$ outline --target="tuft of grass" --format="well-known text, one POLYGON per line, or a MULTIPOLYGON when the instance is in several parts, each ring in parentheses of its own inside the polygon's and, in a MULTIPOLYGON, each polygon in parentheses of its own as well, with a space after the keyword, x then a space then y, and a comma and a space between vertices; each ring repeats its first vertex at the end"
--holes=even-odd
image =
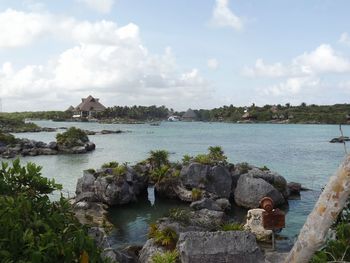
POLYGON ((152 263, 174 263, 178 262, 179 258, 179 254, 177 250, 172 250, 174 251, 167 251, 163 253, 157 253, 152 256, 152 263))
POLYGON ((197 188, 193 188, 191 192, 192 198, 193 201, 197 201, 201 199, 202 197, 202 192, 201 190, 197 188))
POLYGON ((162 230, 160 230, 156 224, 151 224, 149 230, 148 237, 150 238, 154 238, 156 244, 163 246, 167 248, 175 248, 176 244, 178 240, 178 236, 176 232, 176 231, 169 227, 167 227, 162 230))
POLYGON ((265 171, 270 171, 270 169, 266 166, 264 166, 260 168, 260 170, 265 171))
POLYGON ((242 224, 236 223, 228 223, 221 225, 220 228, 221 231, 243 231, 244 229, 242 224))

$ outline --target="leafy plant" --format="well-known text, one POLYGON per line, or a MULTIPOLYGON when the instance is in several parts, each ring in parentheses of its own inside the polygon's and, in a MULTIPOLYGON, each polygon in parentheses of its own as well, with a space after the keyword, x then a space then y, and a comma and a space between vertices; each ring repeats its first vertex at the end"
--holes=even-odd
POLYGON ((248 163, 244 162, 239 165, 240 174, 243 174, 248 173, 248 172, 250 168, 248 163))
POLYGON ((156 182, 159 182, 166 177, 170 169, 171 168, 167 165, 162 165, 161 167, 157 168, 151 172, 151 179, 156 182))
POLYGON ((178 236, 176 232, 171 228, 169 227, 167 227, 162 230, 160 230, 158 229, 155 235, 155 242, 159 245, 169 248, 175 248, 176 244, 178 240, 178 236))
POLYGON ((152 150, 149 155, 148 160, 154 169, 160 168, 161 166, 170 164, 168 159, 169 157, 169 152, 165 150, 152 150))
POLYGON ((79 223, 75 217, 68 200, 62 197, 58 201, 52 202, 47 195, 62 188, 56 181, 41 177, 40 170, 42 168, 30 163, 25 166, 21 166, 19 160, 15 160, 11 167, 6 163, 2 163, 0 173, 0 257, 3 262, 78 262, 83 258, 87 259, 91 262, 101 262, 100 253, 96 247, 93 240, 87 235, 87 228, 79 223))
POLYGON ((209 150, 209 154, 208 154, 213 163, 218 164, 225 164, 227 160, 227 158, 224 154, 222 147, 218 146, 211 146, 207 149, 209 150))
POLYGON ((127 166, 123 164, 124 165, 118 165, 117 167, 113 168, 113 175, 118 176, 118 177, 126 174, 127 170, 127 166))
POLYGON ((57 143, 59 146, 70 147, 81 146, 85 144, 85 143, 89 141, 88 137, 84 131, 80 129, 75 127, 71 127, 66 131, 62 133, 58 133, 56 136, 57 143))
POLYGON ((206 154, 200 154, 198 155, 194 158, 194 162, 195 162, 206 165, 210 165, 212 164, 212 160, 209 158, 211 157, 206 154))
POLYGON ((174 263, 178 262, 179 258, 179 254, 177 250, 172 250, 174 251, 167 251, 163 253, 157 253, 152 256, 152 263, 174 263))
POLYGON ((243 231, 244 229, 242 224, 236 223, 228 223, 221 225, 220 228, 221 231, 243 231))
POLYGON ((184 155, 182 159, 182 163, 185 165, 187 165, 192 161, 193 157, 189 155, 184 155))
POLYGON ((194 201, 196 201, 201 199, 202 197, 202 191, 200 189, 194 188, 193 188, 191 192, 193 202, 194 201))
POLYGON ((114 161, 106 163, 105 162, 102 166, 102 168, 106 169, 107 168, 117 168, 119 165, 119 163, 114 161))

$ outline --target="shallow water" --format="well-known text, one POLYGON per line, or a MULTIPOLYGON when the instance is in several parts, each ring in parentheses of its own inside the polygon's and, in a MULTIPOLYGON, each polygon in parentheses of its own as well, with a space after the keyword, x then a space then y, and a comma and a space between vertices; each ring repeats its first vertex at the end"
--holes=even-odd
MULTIPOLYGON (((242 124, 187 122, 164 122, 159 126, 151 126, 147 124, 139 124, 133 125, 117 124, 78 123, 41 121, 36 121, 38 125, 45 127, 64 127, 77 126, 85 129, 98 131, 105 129, 131 131, 127 133, 89 136, 92 141, 98 146, 94 152, 82 155, 67 155, 28 157, 22 158, 23 162, 31 161, 43 166, 43 175, 63 184, 65 191, 73 196, 77 179, 82 176, 82 170, 90 168, 97 168, 106 162, 115 160, 121 163, 126 162, 133 163, 145 159, 150 150, 163 149, 170 151, 172 160, 180 160, 184 154, 194 155, 205 152, 209 146, 216 145, 222 146, 231 163, 246 162, 259 166, 266 166, 282 175, 289 181, 301 182, 304 186, 316 190, 303 193, 301 201, 290 201, 286 220, 287 228, 280 233, 290 239, 297 234, 318 197, 319 191, 326 183, 329 177, 336 169, 344 157, 344 148, 342 144, 332 144, 328 142, 331 138, 340 136, 338 125, 289 125, 267 124, 242 124)), ((145 202, 139 205, 121 208, 111 213, 111 217, 115 218, 117 227, 122 226, 125 233, 122 238, 126 242, 138 239, 137 235, 145 235, 148 223, 153 221, 164 213, 168 208, 178 204, 165 204, 161 206, 153 206, 145 202)), ((54 140, 56 133, 43 132, 18 134, 16 136, 48 142, 54 140)), ((343 130, 345 135, 350 135, 350 127, 344 125, 343 130)), ((233 216, 239 218, 239 210, 233 210, 233 216)))

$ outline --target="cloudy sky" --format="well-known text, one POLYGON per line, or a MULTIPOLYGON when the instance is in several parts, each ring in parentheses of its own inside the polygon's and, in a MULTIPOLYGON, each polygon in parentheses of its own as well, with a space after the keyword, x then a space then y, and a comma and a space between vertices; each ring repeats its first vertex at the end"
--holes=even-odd
POLYGON ((350 2, 346 0, 313 0, 303 1, 259 0, 178 0, 174 1, 154 0, 51 0, 44 1, 25 0, 0 0, 0 95, 3 111, 44 110, 63 110, 72 104, 77 105, 81 98, 90 94, 97 97, 106 105, 164 105, 179 110, 194 108, 210 108, 223 105, 233 105, 301 103, 331 104, 349 102, 350 94, 350 2))

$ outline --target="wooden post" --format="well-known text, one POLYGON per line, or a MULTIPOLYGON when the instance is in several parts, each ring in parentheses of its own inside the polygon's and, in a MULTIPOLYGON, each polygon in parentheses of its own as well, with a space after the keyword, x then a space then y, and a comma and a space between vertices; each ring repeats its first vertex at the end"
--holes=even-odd
POLYGON ((348 155, 335 174, 331 176, 325 188, 322 192, 313 210, 309 215, 302 229, 301 230, 297 240, 289 254, 285 260, 285 263, 307 263, 312 257, 317 250, 319 250, 326 240, 326 235, 329 229, 345 205, 350 193, 350 155, 348 155))

